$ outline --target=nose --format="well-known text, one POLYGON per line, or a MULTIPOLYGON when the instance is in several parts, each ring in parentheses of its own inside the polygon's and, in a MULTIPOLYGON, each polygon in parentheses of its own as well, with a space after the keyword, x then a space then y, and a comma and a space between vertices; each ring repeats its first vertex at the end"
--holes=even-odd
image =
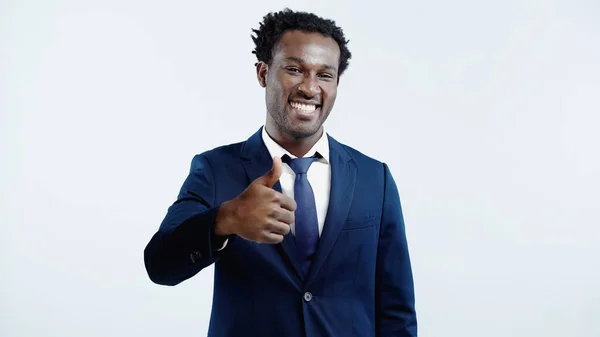
POLYGON ((320 94, 321 93, 321 89, 316 78, 316 76, 308 75, 306 75, 300 84, 298 88, 298 89, 305 97, 310 98, 320 94))

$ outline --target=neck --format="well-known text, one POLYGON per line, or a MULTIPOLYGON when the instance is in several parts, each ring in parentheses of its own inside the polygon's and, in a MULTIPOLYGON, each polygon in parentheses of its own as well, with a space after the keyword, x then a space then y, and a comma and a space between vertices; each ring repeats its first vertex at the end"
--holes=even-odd
POLYGON ((268 123, 265 126, 267 134, 278 144, 292 154, 297 157, 303 157, 318 141, 321 137, 323 133, 323 126, 314 134, 310 136, 306 137, 299 138, 295 138, 283 132, 268 123))

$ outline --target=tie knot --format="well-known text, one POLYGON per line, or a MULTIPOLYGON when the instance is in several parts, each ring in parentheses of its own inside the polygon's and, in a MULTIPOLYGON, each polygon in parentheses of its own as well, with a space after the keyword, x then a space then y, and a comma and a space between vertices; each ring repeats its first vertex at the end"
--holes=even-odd
POLYGON ((302 174, 307 172, 310 166, 316 159, 320 158, 319 154, 317 153, 310 157, 297 158, 293 159, 289 156, 287 154, 282 157, 282 161, 288 164, 296 174, 302 174))

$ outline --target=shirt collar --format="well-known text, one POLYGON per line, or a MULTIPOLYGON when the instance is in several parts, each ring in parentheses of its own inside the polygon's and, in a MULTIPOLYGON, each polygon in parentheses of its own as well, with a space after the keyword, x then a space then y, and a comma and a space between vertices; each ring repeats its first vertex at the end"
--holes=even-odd
MULTIPOLYGON (((313 156, 317 152, 323 157, 318 160, 325 163, 329 163, 329 144, 327 135, 324 129, 322 135, 312 148, 303 156, 308 157, 313 156)), ((268 134, 264 126, 262 129, 262 139, 270 154, 272 158, 276 156, 281 157, 286 154, 292 158, 298 158, 292 154, 273 140, 268 134)))

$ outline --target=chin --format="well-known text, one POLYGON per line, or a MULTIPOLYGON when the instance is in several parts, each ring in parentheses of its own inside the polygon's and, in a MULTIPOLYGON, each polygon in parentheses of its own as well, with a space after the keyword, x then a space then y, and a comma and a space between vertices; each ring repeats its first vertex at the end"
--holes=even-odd
POLYGON ((320 131, 322 123, 311 123, 308 125, 304 124, 298 125, 299 124, 292 125, 288 128, 287 133, 295 138, 305 138, 310 137, 314 135, 320 131))

